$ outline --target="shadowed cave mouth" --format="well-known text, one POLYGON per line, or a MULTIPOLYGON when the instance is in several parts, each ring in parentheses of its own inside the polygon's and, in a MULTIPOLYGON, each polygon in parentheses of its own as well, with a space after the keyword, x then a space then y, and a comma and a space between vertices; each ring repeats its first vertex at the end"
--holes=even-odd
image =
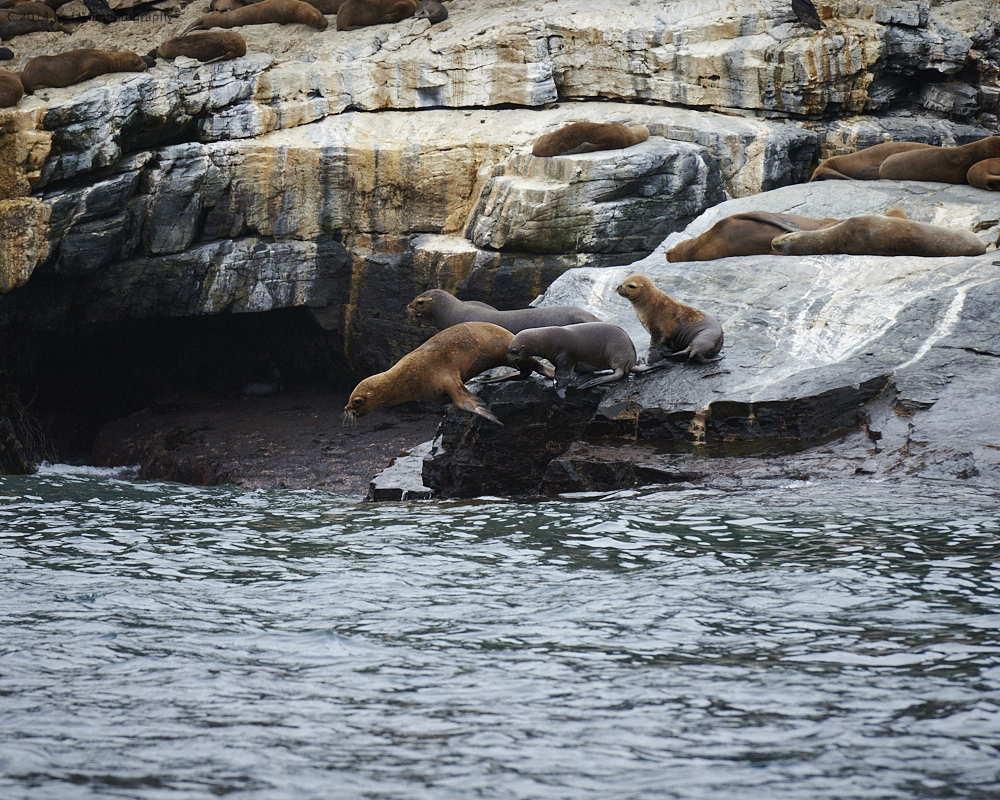
POLYGON ((316 387, 335 389, 352 388, 356 380, 336 354, 342 351, 336 335, 321 328, 306 308, 293 308, 260 313, 228 314, 191 318, 136 320, 88 325, 69 325, 57 331, 5 331, 1 365, 18 396, 49 439, 59 461, 88 464, 93 441, 105 423, 145 409, 179 410, 189 397, 206 394, 237 397, 242 393, 263 393, 280 384, 281 389, 316 387))

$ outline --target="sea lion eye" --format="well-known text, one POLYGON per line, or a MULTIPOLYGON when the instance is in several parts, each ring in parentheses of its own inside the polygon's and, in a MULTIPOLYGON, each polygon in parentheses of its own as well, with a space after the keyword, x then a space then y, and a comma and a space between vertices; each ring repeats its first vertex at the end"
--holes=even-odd
POLYGON ((365 401, 363 397, 356 397, 352 402, 352 404, 356 406, 360 406, 364 404, 365 401))

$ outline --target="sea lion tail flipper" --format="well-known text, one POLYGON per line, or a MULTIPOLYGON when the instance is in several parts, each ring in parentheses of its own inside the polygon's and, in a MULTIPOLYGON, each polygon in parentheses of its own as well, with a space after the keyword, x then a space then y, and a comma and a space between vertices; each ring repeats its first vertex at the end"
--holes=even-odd
POLYGON ((663 368, 671 364, 666 360, 661 360, 654 363, 648 364, 636 364, 631 370, 631 372, 638 373, 644 373, 649 372, 663 368))
POLYGON ((205 30, 202 24, 202 19, 198 19, 182 32, 182 36, 187 34, 193 31, 201 30, 205 30))
POLYGON ((617 368, 610 375, 603 375, 589 380, 576 387, 579 391, 589 388, 623 379, 627 373, 625 369, 621 368, 617 368))

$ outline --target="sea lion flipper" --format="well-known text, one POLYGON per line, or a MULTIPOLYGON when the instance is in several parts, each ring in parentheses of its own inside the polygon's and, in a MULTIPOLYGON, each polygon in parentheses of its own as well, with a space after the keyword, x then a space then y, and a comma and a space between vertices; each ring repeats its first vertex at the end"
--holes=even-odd
POLYGON ((461 410, 478 415, 502 427, 504 425, 492 413, 480 399, 461 386, 460 388, 454 388, 448 393, 455 405, 461 410))
POLYGON ((579 391, 596 386, 620 380, 624 378, 627 373, 624 368, 618 367, 610 375, 602 375, 587 381, 576 387, 579 391))

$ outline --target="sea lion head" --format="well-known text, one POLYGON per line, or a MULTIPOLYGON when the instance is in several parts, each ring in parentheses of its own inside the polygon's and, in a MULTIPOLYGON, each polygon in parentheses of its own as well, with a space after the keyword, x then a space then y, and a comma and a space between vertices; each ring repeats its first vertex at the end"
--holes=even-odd
POLYGON ((643 297, 653 285, 648 277, 640 274, 633 274, 625 279, 616 289, 617 293, 631 302, 635 302, 643 297))
POLYGON ((376 410, 378 406, 373 403, 373 391, 370 383, 370 379, 366 378, 365 380, 361 381, 352 393, 344 409, 343 420, 345 423, 349 422, 354 423, 358 418, 376 410))
POLYGON ((407 312, 410 317, 420 320, 430 318, 432 313, 431 309, 438 298, 447 293, 439 289, 431 289, 417 296, 407 307, 407 312))

